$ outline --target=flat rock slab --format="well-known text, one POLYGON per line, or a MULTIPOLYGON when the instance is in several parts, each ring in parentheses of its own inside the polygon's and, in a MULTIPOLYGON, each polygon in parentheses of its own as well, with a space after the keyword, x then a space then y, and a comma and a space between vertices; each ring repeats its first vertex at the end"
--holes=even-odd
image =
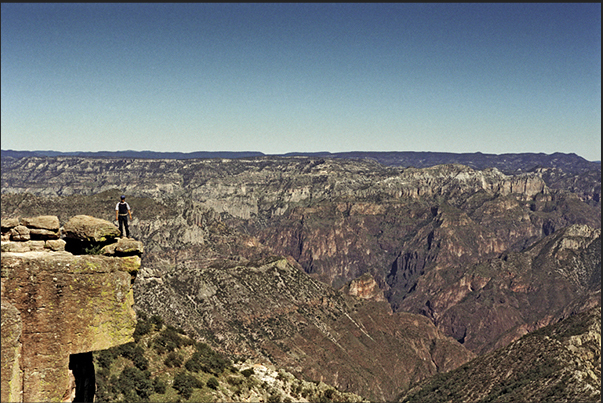
POLYGON ((8 231, 9 230, 19 225, 20 223, 19 219, 17 218, 2 218, 1 221, 1 226, 2 232, 8 231))
POLYGON ((45 215, 47 216, 42 216, 23 218, 20 219, 20 224, 32 228, 43 229, 56 232, 60 229, 60 224, 59 220, 57 216, 45 215))

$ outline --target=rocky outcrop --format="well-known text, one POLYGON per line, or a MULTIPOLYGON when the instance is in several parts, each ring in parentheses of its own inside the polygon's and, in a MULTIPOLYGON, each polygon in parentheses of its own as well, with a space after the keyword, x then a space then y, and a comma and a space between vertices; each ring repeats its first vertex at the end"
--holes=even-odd
MULTIPOLYGON (((21 251, 25 251, 27 245, 32 250, 39 250, 40 247, 55 250, 61 250, 64 245, 63 241, 56 242, 60 237, 60 226, 58 217, 54 216, 37 216, 39 217, 14 218, 2 219, 1 230, 2 228, 2 241, 16 241, 21 242, 25 241, 28 243, 20 245, 21 251)), ((2 249, 3 252, 11 250, 2 249)))
POLYGON ((366 300, 382 301, 386 301, 383 291, 371 275, 367 273, 356 279, 353 280, 348 284, 342 288, 343 292, 355 297, 366 300))
POLYGON ((77 215, 70 219, 65 225, 63 230, 66 238, 76 239, 78 240, 90 242, 103 243, 120 236, 120 232, 118 228, 108 221, 85 215, 77 215))
MULTIPOLYGON (((2 219, 2 227, 11 240, 2 242, 1 274, 2 300, 2 401, 10 402, 51 401, 64 401, 73 399, 74 386, 77 401, 92 401, 94 383, 82 378, 79 369, 89 366, 86 362, 81 362, 88 352, 105 349, 131 341, 136 322, 135 314, 132 308, 134 303, 132 283, 140 264, 141 244, 132 256, 121 257, 96 255, 75 255, 59 248, 54 249, 44 247, 49 240, 29 241, 15 235, 14 229, 20 225, 26 228, 53 230, 53 238, 58 231, 58 217, 36 217, 8 220, 2 219), (75 374, 75 386, 70 383, 70 371, 75 374), (41 246, 34 249, 34 242, 41 242, 41 246), (26 245, 20 249, 17 245, 26 245)), ((36 233, 36 237, 45 237, 45 233, 36 233)))

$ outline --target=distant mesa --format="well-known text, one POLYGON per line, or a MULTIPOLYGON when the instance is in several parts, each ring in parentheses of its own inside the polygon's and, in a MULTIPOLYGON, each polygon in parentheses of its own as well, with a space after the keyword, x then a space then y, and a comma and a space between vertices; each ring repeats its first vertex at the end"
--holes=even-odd
POLYGON ((592 162, 572 153, 555 153, 551 154, 535 153, 486 154, 480 152, 468 153, 426 152, 400 151, 380 152, 368 152, 362 151, 333 153, 329 152, 294 152, 283 154, 272 154, 268 155, 258 151, 244 151, 240 152, 222 151, 215 152, 201 151, 185 153, 177 152, 133 151, 66 152, 47 151, 27 151, 1 150, 1 158, 48 157, 114 158, 153 159, 210 159, 214 158, 231 159, 262 157, 300 157, 350 159, 366 159, 373 160, 385 166, 393 166, 422 168, 445 164, 463 164, 474 169, 497 168, 505 173, 511 173, 519 171, 528 171, 540 168, 559 168, 569 173, 577 173, 601 168, 601 161, 592 162))

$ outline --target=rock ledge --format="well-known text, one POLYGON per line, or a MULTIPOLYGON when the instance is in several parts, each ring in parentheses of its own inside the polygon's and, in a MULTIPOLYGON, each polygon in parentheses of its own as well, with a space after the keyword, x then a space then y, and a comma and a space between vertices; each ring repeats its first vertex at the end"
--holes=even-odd
POLYGON ((70 232, 71 238, 62 239, 63 229, 59 228, 57 217, 43 216, 34 218, 2 219, 1 295, 2 311, 2 359, 1 402, 51 401, 92 401, 94 384, 86 390, 85 386, 94 375, 90 352, 105 349, 130 342, 136 325, 136 317, 132 307, 134 302, 132 284, 140 265, 143 248, 140 242, 117 238, 110 222, 79 216, 76 221, 80 224, 77 231, 70 232), (105 243, 102 255, 75 254, 65 250, 71 240, 84 242, 96 252, 105 243))

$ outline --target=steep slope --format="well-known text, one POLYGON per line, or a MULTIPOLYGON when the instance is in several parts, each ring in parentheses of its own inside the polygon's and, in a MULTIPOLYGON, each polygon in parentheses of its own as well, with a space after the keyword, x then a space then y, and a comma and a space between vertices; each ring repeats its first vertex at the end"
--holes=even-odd
POLYGON ((439 375, 414 388, 399 400, 405 403, 424 402, 538 402, 601 402, 601 315, 600 306, 579 314, 529 334, 505 347, 479 357, 457 369, 448 373, 439 375))
POLYGON ((354 402, 367 401, 356 395, 342 392, 322 382, 304 381, 281 369, 277 369, 265 362, 243 361, 231 361, 229 357, 214 350, 206 344, 189 338, 183 330, 169 325, 164 326, 164 319, 156 315, 149 317, 140 310, 137 314, 137 325, 134 334, 134 342, 94 353, 97 387, 96 401, 110 402, 115 401, 145 401, 158 402, 163 401, 206 402, 311 402, 315 401, 354 402))
POLYGON ((441 330, 462 342, 468 348, 479 353, 503 346, 532 330, 556 321, 574 312, 592 307, 600 304, 601 278, 601 248, 600 229, 594 229, 587 226, 575 225, 560 230, 546 237, 522 252, 504 252, 502 256, 474 265, 468 265, 461 268, 446 268, 428 273, 419 280, 417 291, 403 301, 402 308, 411 311, 419 309, 434 321, 441 330))
POLYGON ((406 388, 412 382, 440 371, 451 369, 472 358, 472 354, 455 341, 438 331, 428 319, 422 316, 405 313, 392 314, 387 303, 365 301, 346 296, 311 278, 286 258, 229 267, 217 262, 206 268, 192 261, 181 262, 174 272, 164 274, 161 280, 139 280, 136 290, 140 306, 150 306, 152 310, 189 331, 213 341, 232 354, 266 359, 280 367, 305 378, 323 381, 345 391, 352 391, 373 400, 391 400, 394 391, 406 388))

